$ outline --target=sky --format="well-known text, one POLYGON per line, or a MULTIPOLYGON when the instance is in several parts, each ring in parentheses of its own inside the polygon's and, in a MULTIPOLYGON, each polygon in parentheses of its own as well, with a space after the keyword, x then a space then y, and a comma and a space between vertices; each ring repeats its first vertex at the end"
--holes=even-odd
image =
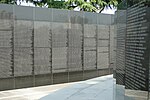
POLYGON ((118 9, 112 8, 113 9, 108 8, 106 8, 100 13, 109 14, 115 14, 115 11, 118 9))
MULTIPOLYGON (((108 8, 106 8, 100 13, 109 14, 115 14, 115 11, 118 10, 112 7, 112 9, 108 8)), ((33 4, 28 2, 27 4, 24 0, 23 2, 22 0, 21 5, 26 6, 33 6, 34 8, 34 5, 33 4)), ((73 10, 77 11, 80 9, 77 8, 73 10)))

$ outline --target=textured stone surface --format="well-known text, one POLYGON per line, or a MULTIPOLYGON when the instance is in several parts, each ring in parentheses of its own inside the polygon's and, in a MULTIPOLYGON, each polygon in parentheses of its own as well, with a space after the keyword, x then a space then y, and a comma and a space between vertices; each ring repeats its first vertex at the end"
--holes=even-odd
POLYGON ((64 82, 77 81, 95 77, 98 75, 102 75, 109 74, 109 69, 101 73, 101 71, 97 73, 97 68, 104 69, 109 67, 109 49, 109 44, 110 26, 112 26, 112 15, 99 14, 87 12, 80 12, 65 10, 55 9, 41 8, 27 7, 21 6, 0 4, 0 81, 0 90, 19 88, 31 86, 36 86, 64 82), (9 78, 13 85, 7 84, 4 82, 9 82, 9 78))

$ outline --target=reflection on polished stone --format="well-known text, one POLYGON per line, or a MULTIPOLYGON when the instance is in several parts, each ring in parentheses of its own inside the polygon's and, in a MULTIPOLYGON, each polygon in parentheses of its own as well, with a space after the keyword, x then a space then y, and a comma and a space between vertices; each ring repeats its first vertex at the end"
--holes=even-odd
POLYGON ((115 96, 114 100, 125 100, 125 94, 124 96, 125 92, 124 87, 123 85, 119 85, 115 84, 114 87, 114 91, 115 95, 113 96, 115 96))

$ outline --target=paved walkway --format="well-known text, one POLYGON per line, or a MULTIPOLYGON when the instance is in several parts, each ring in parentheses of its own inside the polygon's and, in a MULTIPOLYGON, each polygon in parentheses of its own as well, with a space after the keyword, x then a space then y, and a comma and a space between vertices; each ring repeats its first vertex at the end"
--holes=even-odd
POLYGON ((4 91, 0 91, 0 100, 37 100, 53 92, 58 91, 58 90, 68 86, 72 84, 75 84, 73 83, 68 83, 64 84, 61 84, 51 85, 36 87, 28 88, 20 89, 10 90, 4 91))
POLYGON ((108 75, 106 76, 100 77, 92 79, 86 81, 82 81, 65 88, 62 89, 58 91, 51 93, 48 95, 40 99, 43 100, 113 100, 113 84, 114 82, 113 75, 108 75))
POLYGON ((106 75, 108 76, 104 76, 88 80, 84 81, 70 83, 60 84, 44 86, 36 87, 31 88, 19 89, 4 91, 0 91, 0 100, 39 100, 37 99, 46 100, 113 100, 113 84, 114 82, 113 75, 106 75))

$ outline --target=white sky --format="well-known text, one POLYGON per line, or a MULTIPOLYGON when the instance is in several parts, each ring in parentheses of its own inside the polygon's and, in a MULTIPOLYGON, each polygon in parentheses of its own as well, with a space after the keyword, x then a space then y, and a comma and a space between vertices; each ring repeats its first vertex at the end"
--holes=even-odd
MULTIPOLYGON (((27 6, 31 6, 35 7, 34 4, 29 2, 27 3, 24 1, 22 1, 20 5, 27 6)), ((17 0, 17 4, 19 4, 19 1, 17 0)))
POLYGON ((111 14, 115 14, 115 11, 118 9, 112 8, 114 9, 106 8, 100 13, 111 14))
MULTIPOLYGON (((112 7, 114 9, 106 8, 100 13, 109 14, 115 14, 115 11, 118 10, 112 7)), ((22 3, 21 1, 21 5, 26 6, 33 6, 34 8, 34 5, 33 4, 29 2, 27 3, 23 1, 22 3)), ((77 8, 73 10, 77 11, 80 9, 77 8)), ((18 3, 19 3, 19 2, 18 1, 18 3)))

